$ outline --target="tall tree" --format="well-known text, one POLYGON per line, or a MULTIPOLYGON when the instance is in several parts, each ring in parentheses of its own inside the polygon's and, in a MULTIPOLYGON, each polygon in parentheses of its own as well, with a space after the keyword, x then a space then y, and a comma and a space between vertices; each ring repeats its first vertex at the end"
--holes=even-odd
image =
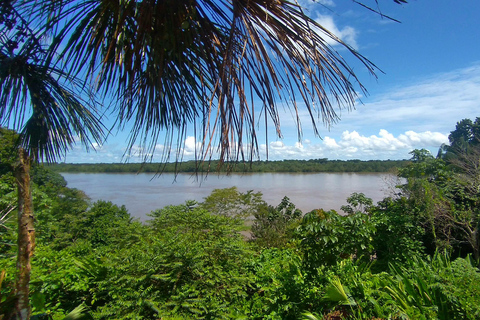
POLYGON ((42 35, 33 31, 26 20, 16 10, 11 1, 6 1, 1 3, 0 56, 0 122, 21 131, 18 142, 18 160, 14 169, 18 192, 18 244, 17 265, 18 271, 15 290, 17 299, 16 309, 6 318, 29 319, 30 315, 29 296, 29 286, 32 256, 35 244, 35 234, 30 173, 32 162, 51 161, 64 154, 74 143, 77 138, 87 146, 93 141, 100 143, 104 137, 99 119, 85 100, 73 90, 71 85, 81 84, 61 70, 48 64, 47 53, 42 42, 42 35))
POLYGON ((480 202, 480 168, 479 164, 480 150, 478 146, 473 145, 463 152, 457 148, 455 158, 446 159, 434 158, 425 150, 415 150, 411 152, 415 161, 398 171, 400 176, 406 179, 406 184, 402 186, 403 193, 408 200, 401 205, 408 211, 414 214, 424 229, 426 235, 424 243, 429 250, 449 250, 454 254, 461 254, 472 253, 476 261, 480 256, 480 211, 478 210, 480 202), (417 156, 423 154, 422 158, 417 156))
POLYGON ((450 133, 449 137, 450 144, 449 151, 452 153, 463 153, 467 152, 474 146, 478 145, 480 142, 480 118, 478 117, 473 121, 469 119, 464 119, 458 122, 457 122, 455 130, 450 133))

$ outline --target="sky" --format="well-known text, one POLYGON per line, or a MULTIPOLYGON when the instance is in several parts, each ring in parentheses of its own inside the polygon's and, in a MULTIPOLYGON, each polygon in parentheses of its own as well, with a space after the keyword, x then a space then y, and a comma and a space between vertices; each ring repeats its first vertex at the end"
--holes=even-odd
MULTIPOLYGON (((435 155, 442 143, 448 143, 448 136, 458 121, 467 118, 474 120, 480 113, 480 18, 480 1, 470 0, 453 1, 449 0, 409 0, 407 4, 399 5, 390 0, 379 0, 379 11, 401 22, 395 22, 372 12, 349 0, 300 0, 301 4, 309 15, 355 49, 378 67, 377 78, 368 74, 342 47, 331 43, 353 68, 368 91, 368 94, 361 94, 354 110, 340 112, 341 120, 327 127, 319 125, 321 137, 315 136, 306 110, 300 112, 303 134, 300 141, 290 112, 286 110, 281 116, 282 140, 276 137, 271 126, 268 130, 268 140, 260 139, 260 160, 267 160, 266 153, 268 145, 268 160, 329 158, 343 160, 356 159, 365 160, 410 159, 409 151, 424 148, 429 150, 435 155)), ((86 152, 81 145, 76 145, 62 161, 71 163, 139 162, 142 158, 134 156, 124 157, 128 136, 127 132, 120 132, 109 137, 103 145, 96 145, 96 151, 86 152)), ((193 135, 188 135, 185 141, 184 160, 193 159, 193 151, 197 143, 193 135)), ((363 3, 376 7, 375 0, 364 0, 363 3)), ((152 160, 160 159, 160 151, 152 160)), ((159 140, 158 151, 164 148, 159 140)), ((260 126, 259 131, 266 130, 260 126)))

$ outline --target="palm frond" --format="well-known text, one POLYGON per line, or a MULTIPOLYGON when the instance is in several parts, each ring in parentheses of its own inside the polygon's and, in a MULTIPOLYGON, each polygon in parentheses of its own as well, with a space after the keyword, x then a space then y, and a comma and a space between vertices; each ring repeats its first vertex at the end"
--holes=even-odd
POLYGON ((34 160, 44 160, 51 162, 62 156, 70 149, 77 139, 88 148, 94 143, 102 143, 104 138, 103 128, 98 115, 88 101, 82 98, 75 89, 82 89, 81 83, 73 78, 69 78, 62 70, 44 65, 38 58, 38 52, 36 47, 27 43, 17 52, 13 54, 0 50, 0 122, 10 126, 21 133, 21 147, 28 151, 34 160))
POLYGON ((88 313, 88 308, 84 305, 83 304, 78 306, 64 317, 63 320, 76 320, 85 319, 83 320, 89 319, 89 320, 94 318, 88 313))
POLYGON ((356 301, 351 295, 347 287, 343 285, 338 277, 334 277, 330 282, 326 289, 325 296, 324 294, 323 299, 330 301, 338 302, 344 305, 354 306, 357 305, 356 301))
POLYGON ((177 146, 177 159, 181 154, 182 142, 192 125, 202 143, 197 152, 204 160, 218 150, 221 160, 252 159, 259 154, 256 127, 260 121, 271 122, 275 128, 278 136, 282 136, 279 112, 279 105, 290 107, 297 121, 299 140, 302 133, 300 118, 302 107, 309 113, 315 134, 319 135, 318 127, 321 122, 327 126, 339 119, 338 110, 353 108, 357 98, 357 91, 366 92, 358 78, 341 55, 328 43, 332 39, 345 48, 345 52, 361 62, 373 75, 377 67, 302 11, 300 5, 284 0, 141 0, 73 0, 40 2, 31 0, 24 3, 33 13, 34 21, 43 22, 47 11, 50 19, 37 27, 55 35, 50 52, 59 54, 59 60, 51 56, 51 60, 61 61, 70 75, 86 75, 95 81, 97 90, 116 102, 113 111, 118 117, 118 124, 121 128, 131 123, 129 145, 131 151, 137 143, 147 156, 153 153, 159 140, 164 138, 166 146, 164 156, 168 159, 172 144, 177 146))

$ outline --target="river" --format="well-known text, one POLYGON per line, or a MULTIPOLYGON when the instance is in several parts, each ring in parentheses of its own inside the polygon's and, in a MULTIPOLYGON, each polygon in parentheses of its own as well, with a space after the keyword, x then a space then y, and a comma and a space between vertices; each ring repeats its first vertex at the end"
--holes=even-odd
POLYGON ((293 203, 305 213, 318 208, 339 210, 342 205, 346 204, 346 198, 354 192, 362 192, 368 197, 372 198, 376 202, 393 193, 391 185, 394 185, 394 177, 387 174, 339 173, 317 173, 309 174, 287 173, 266 173, 219 175, 211 174, 207 177, 197 179, 189 174, 163 174, 157 178, 150 174, 73 173, 62 173, 70 188, 76 188, 82 190, 94 201, 101 199, 113 202, 118 205, 125 205, 132 216, 143 221, 148 219, 147 213, 165 206, 181 204, 188 200, 202 201, 213 189, 226 188, 236 186, 242 193, 251 190, 262 192, 264 201, 272 205, 277 205, 284 196, 288 196, 293 203))

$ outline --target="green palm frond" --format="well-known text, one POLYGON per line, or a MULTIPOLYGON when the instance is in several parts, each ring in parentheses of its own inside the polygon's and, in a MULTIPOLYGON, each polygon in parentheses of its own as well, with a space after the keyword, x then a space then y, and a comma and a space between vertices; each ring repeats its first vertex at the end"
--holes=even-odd
POLYGON ((324 317, 322 317, 318 315, 316 315, 310 312, 306 311, 307 312, 302 313, 303 318, 301 319, 310 320, 319 320, 323 318, 324 317))
POLYGON ((88 320, 86 319, 90 320, 94 318, 88 313, 88 308, 84 305, 83 304, 78 306, 64 317, 63 320, 81 320, 79 319, 88 320))
POLYGON ((323 299, 330 301, 338 302, 342 305, 356 306, 356 301, 351 295, 347 287, 343 285, 338 277, 336 277, 331 280, 329 285, 326 289, 325 296, 324 294, 323 299))
POLYGON ((88 148, 93 142, 102 143, 104 138, 103 129, 98 115, 90 104, 77 93, 76 89, 82 90, 82 85, 80 81, 67 76, 62 70, 42 64, 39 58, 42 54, 36 47, 27 43, 17 52, 13 54, 2 49, 0 53, 0 122, 11 126, 21 132, 21 147, 28 151, 34 160, 44 160, 50 162, 63 155, 70 149, 77 139, 88 148))

